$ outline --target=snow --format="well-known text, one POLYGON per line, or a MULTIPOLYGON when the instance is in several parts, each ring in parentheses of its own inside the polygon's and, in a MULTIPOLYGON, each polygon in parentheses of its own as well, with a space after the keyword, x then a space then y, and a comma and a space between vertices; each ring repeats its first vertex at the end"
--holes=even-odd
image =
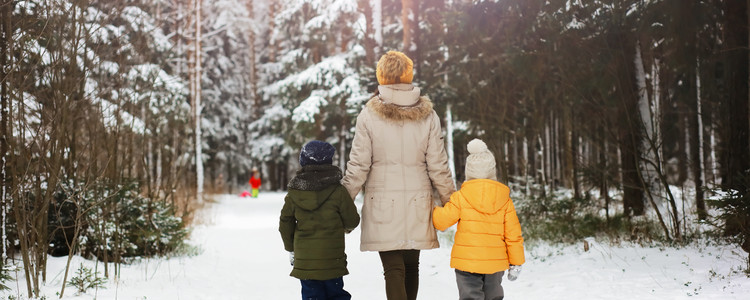
MULTIPOLYGON (((291 268, 278 231, 278 217, 285 193, 262 192, 257 200, 229 195, 218 196, 198 217, 201 223, 193 231, 190 242, 199 249, 197 255, 167 258, 144 259, 130 265, 122 265, 120 279, 106 283, 106 288, 75 296, 75 289, 67 286, 64 299, 299 299, 299 280, 288 276, 291 268)), ((526 263, 517 281, 503 281, 506 297, 520 299, 691 299, 746 299, 750 291, 750 279, 740 271, 747 253, 735 246, 721 245, 693 245, 681 248, 645 247, 629 245, 611 246, 588 238, 589 251, 583 251, 583 244, 563 246, 538 243, 526 243, 526 263)), ((344 276, 345 288, 357 299, 385 299, 381 265, 377 253, 359 251, 359 227, 346 237, 350 275, 344 276)), ((442 248, 421 252, 419 299, 457 299, 454 271, 449 267, 450 249, 448 232, 439 235, 442 248)), ((42 294, 50 298, 59 292, 66 259, 49 257, 48 280, 41 288, 42 294)), ((23 272, 17 272, 18 284, 9 284, 13 290, 5 293, 21 298, 26 290, 23 272)), ((103 273, 103 265, 74 256, 71 274, 82 264, 103 273)))
MULTIPOLYGON (((315 1, 313 7, 314 10, 321 10, 319 15, 315 16, 308 21, 304 26, 307 35, 316 30, 324 30, 340 20, 342 15, 347 14, 353 14, 357 12, 357 2, 350 0, 327 0, 325 1, 315 1)), ((299 9, 299 6, 294 8, 299 9)))
POLYGON ((142 134, 145 132, 145 125, 142 120, 123 110, 118 110, 118 106, 107 100, 93 96, 92 101, 95 105, 100 105, 102 114, 102 119, 107 128, 117 128, 120 124, 132 128, 134 132, 142 134), (118 111, 119 113, 120 122, 118 122, 118 111))
POLYGON ((328 92, 320 90, 315 90, 308 98, 302 101, 298 107, 293 110, 292 115, 292 120, 296 123, 305 122, 310 123, 314 123, 314 119, 315 115, 319 114, 321 108, 329 103, 324 99, 328 92))
MULTIPOLYGON (((263 89, 266 97, 270 97, 280 94, 286 89, 293 89, 297 90, 301 89, 306 85, 322 85, 331 87, 337 85, 339 81, 337 77, 343 74, 350 74, 354 73, 347 61, 348 56, 344 54, 325 58, 321 62, 310 67, 296 74, 291 75, 268 86, 263 89)), ((299 53, 295 51, 293 53, 299 53)), ((298 55, 296 54, 290 56, 298 55)))
POLYGON ((114 62, 108 61, 102 61, 100 65, 100 68, 107 74, 115 75, 120 69, 120 68, 119 64, 114 62))
POLYGON ((564 27, 568 29, 574 28, 572 29, 582 29, 585 25, 585 24, 581 22, 574 16, 572 20, 564 27))
POLYGON ((130 26, 133 31, 141 31, 149 33, 153 35, 153 44, 158 51, 166 51, 170 49, 172 45, 168 38, 163 34, 162 30, 154 25, 155 23, 153 19, 149 14, 138 7, 132 6, 123 7, 122 17, 130 26))

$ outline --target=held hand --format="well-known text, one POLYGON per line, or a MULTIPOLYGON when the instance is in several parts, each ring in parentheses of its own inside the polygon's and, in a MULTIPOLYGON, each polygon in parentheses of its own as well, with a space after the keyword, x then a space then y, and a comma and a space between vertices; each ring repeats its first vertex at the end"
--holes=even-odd
POLYGON ((438 207, 443 207, 444 205, 440 199, 439 197, 433 197, 432 200, 432 206, 433 208, 438 207))
POLYGON ((291 266, 294 266, 294 252, 289 252, 289 259, 291 266))
POLYGON ((521 270, 521 266, 519 265, 511 265, 509 270, 508 271, 508 280, 513 281, 514 281, 517 279, 520 274, 521 270))

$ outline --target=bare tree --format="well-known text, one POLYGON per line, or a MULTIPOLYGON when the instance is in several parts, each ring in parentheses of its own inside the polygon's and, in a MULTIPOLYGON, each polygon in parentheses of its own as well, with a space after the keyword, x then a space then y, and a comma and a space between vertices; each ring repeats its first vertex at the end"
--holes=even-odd
POLYGON ((402 25, 403 33, 402 46, 403 52, 409 56, 413 57, 413 53, 414 39, 413 32, 415 24, 415 0, 401 0, 402 7, 401 16, 402 25))
POLYGON ((0 265, 4 265, 7 258, 7 236, 6 227, 7 221, 8 195, 13 187, 12 180, 10 176, 10 166, 7 162, 10 151, 10 143, 13 137, 10 117, 12 109, 11 107, 10 90, 11 74, 14 67, 12 59, 13 48, 12 25, 11 19, 14 1, 5 0, 0 3, 0 41, 0 185, 2 185, 0 192, 0 205, 2 205, 2 255, 0 265))
POLYGON ((194 80, 194 101, 195 149, 196 183, 196 196, 198 204, 202 202, 203 193, 204 177, 202 149, 202 142, 201 113, 202 109, 201 98, 201 83, 202 79, 201 58, 201 54, 202 50, 201 45, 202 40, 201 39, 202 25, 201 20, 201 12, 202 0, 196 0, 195 3, 196 31, 195 48, 194 55, 195 53, 194 80))
POLYGON ((375 47, 374 30, 373 9, 371 0, 358 0, 358 7, 360 12, 364 15, 365 19, 364 38, 365 58, 367 63, 371 63, 375 62, 375 47))
MULTIPOLYGON (((257 63, 258 63, 256 46, 257 38, 257 27, 252 24, 248 24, 250 28, 248 31, 248 53, 250 62, 249 79, 249 84, 251 85, 250 96, 253 100, 253 113, 254 119, 258 119, 260 117, 261 107, 261 100, 258 94, 258 82, 259 84, 257 63)), ((247 0, 248 19, 252 21, 255 17, 255 11, 253 3, 253 0, 247 0)))

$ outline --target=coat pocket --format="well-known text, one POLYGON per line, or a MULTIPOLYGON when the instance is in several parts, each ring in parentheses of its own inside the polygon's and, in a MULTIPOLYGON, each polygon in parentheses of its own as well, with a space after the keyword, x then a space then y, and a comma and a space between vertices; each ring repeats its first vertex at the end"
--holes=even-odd
POLYGON ((392 199, 382 197, 382 195, 372 195, 369 200, 372 205, 370 211, 371 217, 374 223, 379 224, 387 224, 391 223, 393 219, 394 209, 394 200, 392 199))
POLYGON ((419 222, 426 223, 431 223, 431 217, 433 205, 432 204, 432 198, 430 194, 431 193, 417 194, 410 202, 410 208, 413 212, 415 217, 419 222))

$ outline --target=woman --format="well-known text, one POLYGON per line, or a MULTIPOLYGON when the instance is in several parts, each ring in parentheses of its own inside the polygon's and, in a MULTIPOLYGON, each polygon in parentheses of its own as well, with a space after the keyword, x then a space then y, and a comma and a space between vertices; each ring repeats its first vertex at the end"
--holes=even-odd
POLYGON ((392 300, 417 299, 419 251, 440 247, 431 219, 433 187, 437 189, 442 203, 446 203, 456 188, 450 174, 439 118, 433 109, 429 99, 420 95, 420 89, 411 84, 413 76, 413 62, 401 52, 391 51, 381 57, 378 63, 376 74, 379 84, 377 95, 370 99, 357 118, 355 134, 346 173, 342 181, 353 199, 365 186, 365 197, 362 212, 361 251, 378 251, 383 265, 387 299, 392 300))

